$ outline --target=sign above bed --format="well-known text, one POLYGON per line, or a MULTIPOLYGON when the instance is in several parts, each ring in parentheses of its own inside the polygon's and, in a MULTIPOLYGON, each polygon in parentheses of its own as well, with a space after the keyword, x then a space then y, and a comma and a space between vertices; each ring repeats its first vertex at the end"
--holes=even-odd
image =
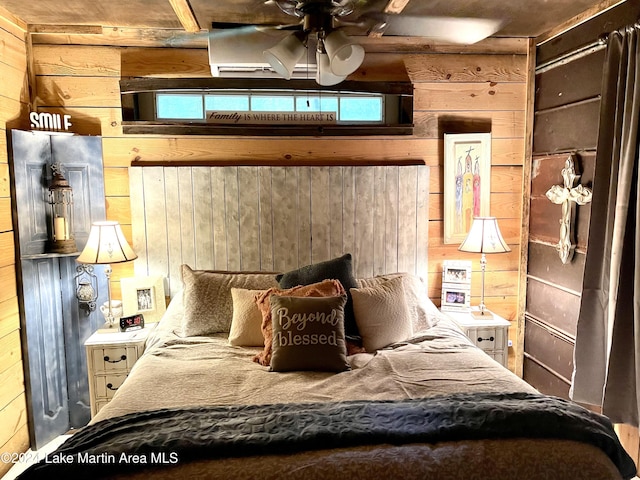
POLYGON ((324 124, 336 125, 336 112, 253 112, 231 111, 207 110, 206 115, 207 123, 218 124, 256 124, 260 125, 277 124, 309 125, 324 124))

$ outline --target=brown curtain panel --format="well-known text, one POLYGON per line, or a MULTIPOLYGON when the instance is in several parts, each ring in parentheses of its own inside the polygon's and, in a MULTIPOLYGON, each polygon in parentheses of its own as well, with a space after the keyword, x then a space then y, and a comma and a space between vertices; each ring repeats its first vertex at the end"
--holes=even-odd
POLYGON ((590 227, 581 303, 577 329, 571 396, 576 401, 602 406, 603 413, 617 423, 625 423, 637 426, 640 408, 640 253, 638 170, 638 122, 640 114, 640 51, 638 43, 639 29, 637 25, 609 34, 604 75, 590 227))

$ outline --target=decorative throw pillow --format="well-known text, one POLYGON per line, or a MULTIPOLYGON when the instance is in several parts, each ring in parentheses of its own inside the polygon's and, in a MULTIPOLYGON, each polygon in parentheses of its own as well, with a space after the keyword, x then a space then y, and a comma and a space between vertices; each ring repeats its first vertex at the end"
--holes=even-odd
POLYGON ((374 277, 359 279, 357 280, 360 288, 377 286, 393 278, 402 277, 406 301, 412 318, 412 328, 414 333, 427 329, 436 324, 441 313, 428 296, 427 286, 421 278, 415 275, 408 273, 394 273, 392 274, 385 274, 374 277))
POLYGON ((274 273, 266 273, 260 272, 254 273, 222 271, 192 270, 188 265, 182 265, 184 315, 182 321, 182 332, 184 336, 201 336, 223 332, 229 332, 233 311, 233 304, 231 294, 231 287, 265 290, 278 284, 274 280, 274 273))
POLYGON ((228 340, 230 345, 251 347, 264 345, 264 338, 261 331, 262 315, 254 299, 265 291, 261 290, 254 290, 235 288, 231 288, 231 293, 233 305, 233 313, 228 340))
POLYGON ((362 338, 364 348, 369 352, 373 352, 390 344, 410 338, 412 334, 412 319, 406 302, 402 277, 395 277, 376 286, 351 289, 354 305, 355 316, 362 338))
POLYGON ((270 300, 273 323, 273 351, 271 361, 271 371, 283 372, 307 370, 341 372, 349 369, 344 332, 344 307, 347 295, 327 297, 296 297, 272 295, 270 300))
POLYGON ((264 366, 269 366, 272 354, 272 319, 270 301, 271 295, 305 297, 322 297, 346 295, 345 290, 339 281, 335 280, 324 280, 326 281, 316 283, 309 285, 302 285, 284 290, 276 288, 271 288, 256 298, 256 303, 262 314, 262 321, 261 328, 264 339, 264 351, 254 357, 254 361, 264 366))
POLYGON ((340 281, 347 293, 347 302, 345 308, 345 329, 346 337, 352 339, 359 339, 358 327, 355 321, 351 296, 349 292, 351 288, 357 288, 358 284, 353 274, 352 257, 350 252, 340 257, 330 260, 309 265, 297 269, 277 276, 276 278, 281 288, 290 288, 299 285, 306 285, 322 281, 326 279, 336 279, 340 281))

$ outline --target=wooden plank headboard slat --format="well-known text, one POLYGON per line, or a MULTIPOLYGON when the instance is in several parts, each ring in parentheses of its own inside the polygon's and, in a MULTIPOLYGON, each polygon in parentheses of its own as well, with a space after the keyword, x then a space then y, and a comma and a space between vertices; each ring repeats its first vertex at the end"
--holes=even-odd
POLYGON ((379 166, 258 167, 250 166, 198 167, 130 167, 133 246, 139 257, 135 263, 135 275, 162 275, 167 279, 165 289, 172 297, 181 287, 180 266, 185 263, 199 269, 262 271, 284 271, 336 257, 348 252, 353 253, 355 275, 360 278, 399 271, 415 273, 426 279, 428 249, 429 167, 422 165, 398 166, 379 166))

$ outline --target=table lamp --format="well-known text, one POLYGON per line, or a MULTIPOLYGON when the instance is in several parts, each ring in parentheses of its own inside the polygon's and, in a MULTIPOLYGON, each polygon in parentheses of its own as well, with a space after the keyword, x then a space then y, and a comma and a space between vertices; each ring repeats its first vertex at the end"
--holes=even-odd
POLYGON ((502 236, 495 217, 475 217, 468 233, 466 237, 460 246, 459 251, 483 254, 480 261, 482 274, 482 291, 481 300, 478 311, 472 311, 472 316, 479 318, 492 318, 492 314, 487 310, 484 302, 485 286, 486 254, 499 253, 505 253, 511 251, 502 236))
POLYGON ((112 271, 111 264, 131 261, 137 258, 137 256, 132 249, 126 240, 122 231, 119 223, 115 221, 98 221, 100 222, 93 222, 86 245, 77 260, 78 263, 91 264, 102 264, 106 265, 105 274, 107 278, 108 294, 108 309, 105 318, 106 322, 105 327, 114 328, 114 318, 112 310, 111 290, 110 279, 112 271))

